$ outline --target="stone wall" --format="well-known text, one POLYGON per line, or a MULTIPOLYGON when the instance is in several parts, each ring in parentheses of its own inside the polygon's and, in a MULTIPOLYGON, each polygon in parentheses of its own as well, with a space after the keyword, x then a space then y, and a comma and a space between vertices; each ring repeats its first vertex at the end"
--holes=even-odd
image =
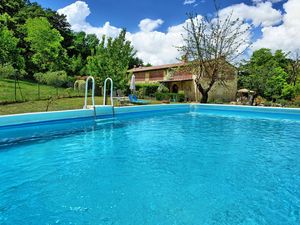
MULTIPOLYGON (((226 81, 226 85, 224 86, 220 84, 216 83, 213 87, 209 93, 209 101, 219 101, 228 102, 236 100, 237 86, 237 76, 233 71, 232 76, 227 76, 230 78, 226 81)), ((194 80, 190 80, 186 81, 170 81, 165 83, 171 91, 174 84, 178 85, 178 91, 183 90, 185 93, 188 100, 193 101, 199 102, 201 98, 201 93, 199 92, 194 80)), ((160 82, 167 77, 167 70, 161 70, 159 74, 155 72, 155 75, 158 74, 159 76, 150 76, 150 71, 144 72, 135 72, 136 78, 136 83, 153 83, 160 82)), ((207 85, 210 80, 207 80, 207 85)), ((195 79, 195 76, 192 77, 195 79)))
MULTIPOLYGON (((226 85, 224 86, 218 83, 213 86, 208 95, 209 95, 208 101, 220 101, 227 102, 234 101, 236 100, 237 86, 237 76, 234 76, 234 79, 231 79, 226 81, 226 85)), ((201 97, 201 95, 196 86, 196 101, 200 101, 201 97)))

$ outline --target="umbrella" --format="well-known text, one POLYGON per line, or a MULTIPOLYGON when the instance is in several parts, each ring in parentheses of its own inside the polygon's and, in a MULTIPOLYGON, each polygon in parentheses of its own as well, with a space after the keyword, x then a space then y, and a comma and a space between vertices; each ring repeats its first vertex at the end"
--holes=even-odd
POLYGON ((249 90, 247 89, 242 89, 238 90, 238 93, 249 93, 249 90))
POLYGON ((135 83, 135 75, 133 74, 131 78, 130 86, 130 90, 132 91, 135 91, 136 90, 135 83))

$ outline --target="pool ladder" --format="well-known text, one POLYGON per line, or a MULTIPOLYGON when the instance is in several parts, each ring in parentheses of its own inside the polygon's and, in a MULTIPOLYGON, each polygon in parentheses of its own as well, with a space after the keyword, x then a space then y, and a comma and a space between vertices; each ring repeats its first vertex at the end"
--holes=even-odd
POLYGON ((104 92, 103 105, 106 105, 106 87, 107 81, 110 81, 111 86, 110 97, 112 107, 113 105, 113 82, 111 78, 107 78, 104 82, 104 90, 103 90, 104 92))
POLYGON ((86 79, 85 92, 85 98, 84 105, 83 109, 87 109, 88 107, 87 103, 88 93, 88 88, 89 80, 92 80, 92 106, 95 110, 95 101, 94 97, 95 87, 95 79, 91 76, 90 76, 86 79))
MULTIPOLYGON (((94 77, 90 76, 86 79, 85 92, 85 97, 83 109, 87 109, 92 107, 94 110, 94 115, 96 118, 96 113, 95 96, 95 81, 94 77), (92 80, 92 106, 89 106, 87 105, 88 91, 89 80, 92 80)), ((110 93, 110 97, 112 109, 113 115, 114 117, 114 112, 113 95, 113 80, 110 78, 106 78, 104 82, 104 87, 103 92, 104 90, 103 101, 103 106, 107 105, 106 104, 106 91, 107 81, 110 81, 110 89, 111 87, 110 93)))
POLYGON ((113 94, 113 81, 112 79, 108 77, 108 78, 105 79, 104 83, 104 87, 103 92, 104 90, 103 99, 103 104, 105 107, 106 103, 106 87, 107 81, 110 81, 110 100, 112 108, 112 111, 113 117, 115 113, 114 112, 113 94))

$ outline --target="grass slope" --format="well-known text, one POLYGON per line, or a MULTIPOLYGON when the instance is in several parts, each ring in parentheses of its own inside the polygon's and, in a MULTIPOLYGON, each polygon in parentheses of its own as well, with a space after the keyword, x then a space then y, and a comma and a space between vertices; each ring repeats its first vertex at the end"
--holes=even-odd
MULTIPOLYGON (((84 103, 84 97, 81 97, 77 98, 67 98, 57 99, 50 103, 46 100, 36 101, 30 101, 22 103, 17 103, 4 105, 0 105, 0 115, 17 114, 21 113, 34 112, 45 112, 48 105, 48 111, 70 110, 71 109, 80 109, 83 107, 84 103)), ((97 97, 95 98, 96 104, 101 105, 102 103, 103 98, 101 97, 97 97)), ((91 100, 89 97, 89 104, 91 104, 91 100)))
MULTIPOLYGON (((17 89, 17 101, 20 101, 15 103, 14 92, 14 80, 5 79, 0 81, 0 115, 17 114, 22 113, 37 112, 54 111, 76 109, 81 109, 84 104, 84 93, 75 91, 71 88, 67 89, 61 88, 58 89, 59 96, 57 98, 57 91, 55 87, 44 85, 40 85, 41 94, 41 98, 42 99, 38 100, 38 88, 36 83, 32 83, 27 81, 19 81, 20 86, 23 97, 22 101, 21 95, 19 89, 17 89), (51 101, 48 100, 51 95, 54 99, 51 101)), ((102 105, 103 101, 103 97, 96 96, 95 101, 96 105, 102 105)), ((153 100, 151 103, 156 104, 160 103, 160 101, 153 100)), ((88 104, 91 104, 91 99, 89 96, 88 100, 88 104)), ((108 100, 108 104, 110 104, 109 97, 108 100)))
MULTIPOLYGON (((39 100, 38 97, 38 85, 35 83, 30 82, 26 81, 19 81, 19 87, 17 84, 17 101, 32 101, 39 100), (20 90, 19 88, 20 85, 20 90)), ((7 79, 3 79, 1 80, 0 81, 0 104, 7 103, 11 103, 15 102, 15 91, 14 87, 15 85, 14 80, 7 79)), ((42 100, 49 99, 50 96, 57 97, 57 90, 55 87, 51 86, 44 85, 40 85, 40 99, 42 100)), ((71 88, 66 89, 64 88, 58 88, 58 92, 59 98, 68 97, 74 97, 83 96, 82 92, 75 91, 71 88)))

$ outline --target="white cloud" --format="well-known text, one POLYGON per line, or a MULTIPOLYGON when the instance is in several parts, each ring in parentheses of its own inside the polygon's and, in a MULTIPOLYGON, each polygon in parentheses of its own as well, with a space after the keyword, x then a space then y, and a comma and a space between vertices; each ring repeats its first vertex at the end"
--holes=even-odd
POLYGON ((266 27, 262 29, 262 38, 258 39, 253 45, 253 49, 258 49, 263 47, 270 48, 273 50, 280 49, 287 51, 292 51, 300 49, 300 13, 299 15, 300 7, 300 0, 288 0, 283 6, 285 12, 283 16, 283 22, 281 25, 277 26, 266 27))
POLYGON ((230 6, 221 10, 220 11, 220 15, 223 16, 232 13, 234 18, 241 18, 247 20, 251 20, 252 24, 255 26, 263 26, 263 27, 275 25, 281 22, 282 18, 281 12, 280 11, 273 8, 272 9, 272 5, 269 1, 264 3, 260 3, 254 6, 250 6, 243 3, 238 4, 230 6))
MULTIPOLYGON (((283 49, 288 51, 300 48, 300 13, 300 0, 289 0, 284 5, 285 13, 282 15, 280 11, 273 8, 271 2, 265 2, 250 6, 243 3, 230 6, 220 11, 220 16, 225 16, 232 12, 234 17, 239 18, 246 19, 250 25, 252 24, 258 28, 262 28, 262 38, 258 39, 253 45, 253 49, 264 47, 275 49, 283 49)), ((140 30, 135 33, 128 32, 126 36, 132 43, 137 52, 137 56, 147 63, 148 62, 154 65, 176 62, 180 55, 176 47, 181 46, 183 42, 182 37, 182 33, 184 33, 184 26, 187 22, 174 26, 169 27, 166 32, 161 32, 156 30, 164 21, 160 19, 154 20, 147 18, 140 21, 139 26, 140 30)), ((86 2, 78 1, 62 9, 58 10, 58 13, 65 14, 74 31, 84 31, 87 33, 95 33, 99 38, 104 34, 108 36, 114 37, 118 35, 121 29, 113 26, 108 22, 101 26, 93 26, 85 20, 90 14, 90 10, 86 2)), ((251 35, 248 33, 246 38, 248 42, 251 35)), ((245 41, 245 46, 248 44, 245 41)))
POLYGON ((67 21, 71 24, 71 28, 76 32, 83 31, 89 34, 94 33, 92 34, 96 34, 100 39, 104 34, 106 35, 114 37, 118 35, 121 30, 122 29, 111 26, 109 22, 107 22, 101 27, 95 27, 90 24, 86 21, 86 19, 90 14, 91 13, 89 8, 86 2, 80 1, 76 1, 76 2, 69 5, 57 11, 59 14, 63 14, 67 16, 67 21))
MULTIPOLYGON (((147 18, 140 21, 139 25, 140 31, 133 33, 127 32, 126 37, 130 40, 137 51, 137 56, 147 63, 149 63, 156 65, 175 62, 177 57, 179 56, 176 46, 182 45, 181 34, 183 31, 183 24, 181 25, 170 27, 167 32, 154 31, 164 22, 160 19, 154 20, 147 18)), ((117 36, 121 30, 118 28, 111 25, 107 22, 102 26, 97 27, 93 26, 86 21, 86 19, 90 14, 90 10, 86 2, 79 1, 58 10, 58 13, 66 15, 68 21, 71 25, 72 29, 77 32, 82 31, 89 33, 95 33, 100 39, 104 34, 113 37, 117 36)))
POLYGON ((175 62, 177 57, 179 57, 179 53, 176 47, 180 46, 182 43, 182 37, 181 35, 184 31, 183 27, 184 23, 179 25, 170 27, 166 33, 157 31, 148 32, 140 31, 136 33, 127 35, 129 40, 130 40, 137 51, 137 56, 142 59, 146 62, 149 62, 154 65, 157 65, 175 62))
POLYGON ((253 0, 253 3, 257 4, 258 3, 267 2, 276 3, 284 1, 285 0, 253 0))
POLYGON ((185 0, 183 4, 186 5, 188 5, 196 3, 196 0, 185 0))
POLYGON ((164 21, 160 19, 154 20, 147 18, 142 20, 141 20, 139 24, 139 28, 143 31, 146 32, 150 32, 154 30, 159 27, 159 26, 163 24, 164 21))

